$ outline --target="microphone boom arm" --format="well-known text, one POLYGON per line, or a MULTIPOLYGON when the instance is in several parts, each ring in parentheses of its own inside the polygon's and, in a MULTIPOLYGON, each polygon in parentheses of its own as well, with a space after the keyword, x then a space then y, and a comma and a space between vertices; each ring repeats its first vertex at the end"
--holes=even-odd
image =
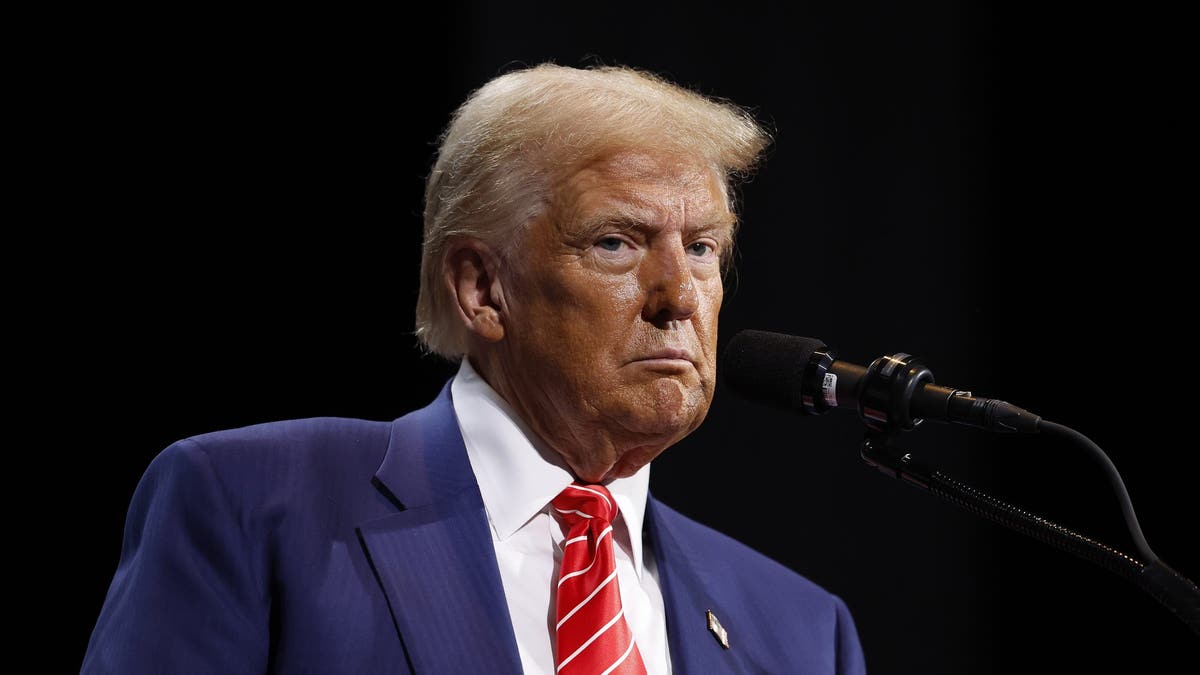
POLYGON ((1166 565, 1150 552, 1151 560, 1146 562, 1034 514, 1030 513, 950 477, 914 458, 910 454, 892 445, 888 434, 868 431, 860 448, 860 454, 865 461, 887 475, 925 489, 979 516, 1096 564, 1131 582, 1159 602, 1200 636, 1200 588, 1193 582, 1166 565))

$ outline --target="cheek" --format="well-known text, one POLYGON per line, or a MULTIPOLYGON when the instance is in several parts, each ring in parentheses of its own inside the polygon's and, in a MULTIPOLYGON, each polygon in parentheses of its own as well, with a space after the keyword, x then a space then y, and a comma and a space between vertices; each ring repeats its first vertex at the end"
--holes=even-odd
POLYGON ((638 280, 632 275, 624 275, 620 277, 607 279, 601 284, 597 284, 596 289, 603 288, 604 296, 603 301, 613 308, 640 308, 644 293, 638 280))
POLYGON ((702 332, 701 338, 708 348, 715 349, 717 338, 717 330, 719 315, 723 299, 723 288, 718 284, 714 287, 709 287, 702 297, 702 310, 697 313, 698 326, 697 330, 702 332))
POLYGON ((571 308, 581 319, 593 324, 593 328, 609 332, 623 324, 627 325, 640 313, 644 300, 644 293, 636 276, 631 274, 588 274, 582 275, 564 288, 563 302, 569 304, 571 308))
POLYGON ((595 388, 610 380, 620 347, 628 342, 627 333, 632 323, 624 309, 635 295, 625 283, 614 283, 610 280, 567 284, 559 280, 555 284, 542 287, 543 292, 528 298, 515 317, 520 324, 514 341, 522 346, 526 362, 549 378, 545 388, 584 392, 595 388))
POLYGON ((719 286, 716 291, 711 293, 707 297, 704 303, 704 308, 702 320, 707 327, 715 330, 718 320, 719 313, 722 305, 723 294, 719 286))
POLYGON ((562 301, 560 318, 564 339, 570 340, 581 359, 606 363, 614 352, 619 352, 632 342, 638 330, 644 299, 644 295, 636 279, 629 274, 617 277, 605 276, 584 279, 573 285, 562 301))
POLYGON ((708 314, 714 323, 722 305, 724 288, 722 279, 719 274, 704 280, 700 285, 704 304, 708 314))

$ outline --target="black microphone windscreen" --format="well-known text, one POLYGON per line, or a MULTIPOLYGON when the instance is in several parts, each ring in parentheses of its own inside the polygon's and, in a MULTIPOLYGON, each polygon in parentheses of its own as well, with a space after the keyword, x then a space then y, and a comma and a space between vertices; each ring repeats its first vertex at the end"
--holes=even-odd
POLYGON ((751 401, 794 412, 801 410, 801 385, 804 372, 814 351, 828 349, 825 344, 815 339, 757 330, 743 330, 733 337, 722 355, 720 379, 733 391, 751 401))

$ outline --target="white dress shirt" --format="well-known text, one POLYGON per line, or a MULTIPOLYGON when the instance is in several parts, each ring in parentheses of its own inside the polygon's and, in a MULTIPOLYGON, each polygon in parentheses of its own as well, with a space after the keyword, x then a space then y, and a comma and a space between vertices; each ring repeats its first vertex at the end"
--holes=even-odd
MULTIPOLYGON (((488 516, 503 586, 525 674, 555 674, 554 630, 557 619, 552 591, 556 586, 565 534, 559 521, 549 514, 550 501, 575 479, 562 457, 537 437, 464 358, 451 386, 453 405, 488 516)), ((625 614, 649 674, 671 673, 664 607, 652 550, 643 544, 642 527, 648 491, 649 463, 631 477, 614 479, 606 485, 617 503, 620 512, 614 526, 617 578, 625 614)))

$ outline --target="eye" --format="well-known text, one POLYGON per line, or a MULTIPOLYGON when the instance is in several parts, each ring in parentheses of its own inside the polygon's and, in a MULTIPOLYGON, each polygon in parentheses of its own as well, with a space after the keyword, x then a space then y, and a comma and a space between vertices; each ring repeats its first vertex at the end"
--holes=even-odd
POLYGON ((701 241, 690 243, 687 247, 688 252, 698 257, 702 257, 714 251, 714 248, 711 244, 701 241))
POLYGON ((599 240, 596 245, 605 250, 614 252, 620 250, 621 246, 625 243, 621 238, 609 236, 611 237, 605 237, 599 240))

